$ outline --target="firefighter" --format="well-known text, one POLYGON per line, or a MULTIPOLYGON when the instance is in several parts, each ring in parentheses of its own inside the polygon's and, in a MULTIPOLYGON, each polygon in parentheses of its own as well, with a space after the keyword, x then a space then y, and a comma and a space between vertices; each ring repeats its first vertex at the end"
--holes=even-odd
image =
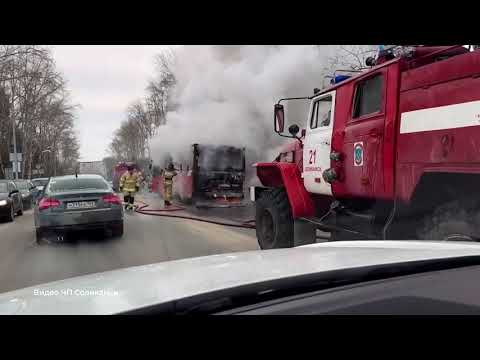
POLYGON ((171 202, 173 194, 173 178, 178 174, 175 170, 174 165, 170 163, 167 168, 164 172, 163 174, 164 178, 164 195, 165 205, 167 206, 171 205, 171 202))
POLYGON ((135 193, 139 191, 140 185, 140 176, 134 170, 134 165, 128 165, 127 170, 121 177, 119 182, 120 192, 123 192, 124 194, 125 209, 133 209, 134 197, 135 193))

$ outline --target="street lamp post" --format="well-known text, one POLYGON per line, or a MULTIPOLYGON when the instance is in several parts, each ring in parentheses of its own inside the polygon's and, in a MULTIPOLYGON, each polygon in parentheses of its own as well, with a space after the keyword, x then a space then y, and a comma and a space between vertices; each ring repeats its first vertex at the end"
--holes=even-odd
MULTIPOLYGON (((51 154, 51 149, 49 148, 46 149, 41 152, 41 154, 47 153, 47 152, 51 154)), ((44 162, 45 164, 45 161, 44 162)))

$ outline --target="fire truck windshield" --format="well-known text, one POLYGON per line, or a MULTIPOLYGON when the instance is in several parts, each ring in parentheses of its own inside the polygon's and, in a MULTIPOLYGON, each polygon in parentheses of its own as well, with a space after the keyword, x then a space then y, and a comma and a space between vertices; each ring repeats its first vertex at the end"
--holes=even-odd
POLYGON ((198 161, 198 165, 201 170, 220 171, 238 170, 239 171, 243 169, 243 152, 239 149, 224 147, 205 147, 200 150, 198 161))

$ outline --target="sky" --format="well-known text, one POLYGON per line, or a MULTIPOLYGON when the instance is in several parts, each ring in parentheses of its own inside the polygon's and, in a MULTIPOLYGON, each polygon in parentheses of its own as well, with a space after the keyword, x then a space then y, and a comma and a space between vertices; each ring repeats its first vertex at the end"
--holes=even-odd
POLYGON ((154 76, 154 56, 167 46, 157 45, 107 45, 59 45, 51 47, 58 68, 63 74, 72 98, 73 103, 82 105, 77 112, 76 128, 80 142, 80 161, 94 161, 99 160, 108 155, 108 146, 112 139, 113 133, 120 125, 121 121, 125 119, 125 110, 130 102, 143 97, 148 79, 154 76))

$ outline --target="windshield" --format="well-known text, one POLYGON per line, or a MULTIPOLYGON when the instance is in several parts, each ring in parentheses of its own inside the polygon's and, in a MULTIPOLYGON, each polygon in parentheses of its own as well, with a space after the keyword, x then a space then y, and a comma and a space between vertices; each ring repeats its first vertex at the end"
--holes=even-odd
POLYGON ((332 101, 332 96, 327 96, 321 98, 313 103, 313 109, 311 117, 311 122, 310 127, 313 129, 324 127, 329 127, 331 119, 332 101))
POLYGON ((27 185, 30 185, 26 182, 15 182, 15 186, 16 185, 18 190, 29 190, 29 186, 27 185))
POLYGON ((200 171, 205 170, 223 171, 234 170, 243 170, 243 154, 241 150, 237 149, 231 149, 223 147, 206 147, 204 148, 200 148, 200 151, 198 159, 198 166, 200 167, 200 171))
POLYGON ((60 178, 59 179, 53 178, 50 181, 48 187, 46 191, 47 193, 66 192, 78 190, 106 190, 109 188, 108 183, 102 179, 96 178, 68 178, 64 179, 60 178))
POLYGON ((48 179, 35 179, 31 181, 33 182, 32 183, 36 186, 44 186, 48 183, 48 179))
MULTIPOLYGON (((6 45, 0 45, 0 282, 0 294, 28 288, 11 298, 0 296, 0 311, 24 312, 28 309, 49 309, 52 313, 84 311, 105 312, 197 294, 225 286, 247 288, 253 281, 267 292, 274 289, 261 281, 300 275, 315 276, 342 266, 346 277, 358 266, 410 261, 412 257, 475 256, 480 244, 480 76, 480 46, 414 45, 87 45, 6 45), (65 291, 59 295, 47 296, 46 290, 65 291), (6 193, 15 182, 20 193, 6 193)), ((47 23, 59 25, 52 16, 47 23)))

